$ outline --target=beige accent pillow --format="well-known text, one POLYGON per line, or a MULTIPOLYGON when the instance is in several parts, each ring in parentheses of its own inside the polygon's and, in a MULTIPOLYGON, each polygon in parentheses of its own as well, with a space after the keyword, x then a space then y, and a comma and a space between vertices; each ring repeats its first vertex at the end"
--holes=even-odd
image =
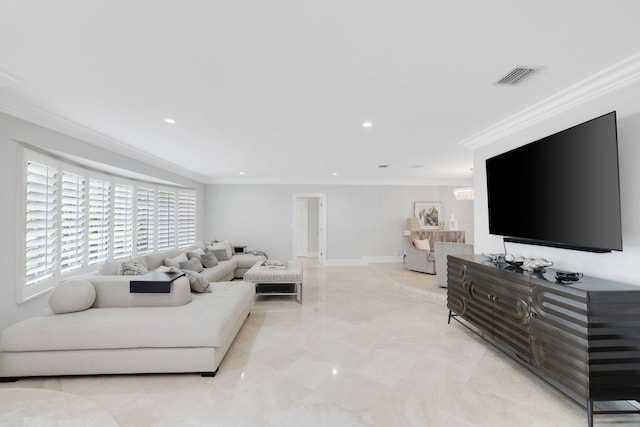
POLYGON ((203 254, 204 256, 205 252, 203 249, 199 248, 200 249, 197 249, 190 251, 187 252, 187 257, 189 260, 193 258, 197 258, 199 259, 203 254))
POLYGON ((118 275, 119 273, 122 262, 120 261, 106 261, 99 265, 97 273, 99 275, 118 275))
POLYGON ((430 251, 430 243, 428 239, 413 239, 413 241, 414 245, 417 249, 422 250, 430 251))
POLYGON ((230 258, 232 258, 234 254, 234 249, 230 241, 224 241, 223 243, 229 257, 230 258))
POLYGON ((179 268, 179 263, 184 261, 188 261, 187 255, 185 253, 181 253, 181 254, 173 258, 164 258, 163 263, 165 266, 179 268))
POLYGON ((96 298, 96 291, 92 283, 87 280, 81 279, 70 279, 57 285, 49 296, 48 302, 49 306, 53 313, 59 314, 83 311, 90 308, 93 304, 96 298))
POLYGON ((232 258, 234 254, 234 250, 233 247, 229 241, 219 242, 213 243, 205 249, 214 252, 218 260, 227 260, 232 258), (224 255, 217 251, 223 251, 227 254, 224 255))

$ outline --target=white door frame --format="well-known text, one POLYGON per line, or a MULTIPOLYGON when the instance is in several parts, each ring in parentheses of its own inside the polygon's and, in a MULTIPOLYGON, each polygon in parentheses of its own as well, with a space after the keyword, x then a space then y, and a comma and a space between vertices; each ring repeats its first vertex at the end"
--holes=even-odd
POLYGON ((306 199, 311 198, 315 198, 319 199, 319 249, 318 247, 319 255, 318 257, 320 265, 324 265, 326 261, 327 233, 326 229, 327 217, 327 197, 326 193, 292 193, 292 200, 292 259, 296 259, 297 245, 297 199, 302 198, 306 199))

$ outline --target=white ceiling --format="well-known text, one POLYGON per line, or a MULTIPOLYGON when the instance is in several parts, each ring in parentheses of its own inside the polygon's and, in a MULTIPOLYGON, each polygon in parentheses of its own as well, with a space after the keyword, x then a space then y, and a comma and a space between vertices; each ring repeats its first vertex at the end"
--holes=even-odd
POLYGON ((460 144, 490 127, 640 51, 640 0, 537 0, 357 1, 243 0, 236 1, 80 0, 0 0, 0 84, 0 110, 44 124, 96 144, 145 155, 158 165, 174 165, 201 182, 277 182, 462 183, 471 180, 472 152, 460 144), (515 66, 543 66, 544 70, 517 87, 500 87, 492 84, 515 66), (167 116, 176 119, 174 126, 162 122, 167 116), (363 121, 373 121, 372 128, 362 128, 363 121))

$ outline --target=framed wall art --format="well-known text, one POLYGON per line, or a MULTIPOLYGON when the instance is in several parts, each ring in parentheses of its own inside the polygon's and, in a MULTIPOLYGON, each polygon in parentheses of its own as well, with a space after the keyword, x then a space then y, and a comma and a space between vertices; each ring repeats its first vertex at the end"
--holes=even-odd
POLYGON ((421 229, 440 229, 441 211, 441 202, 414 202, 414 217, 418 220, 421 229))

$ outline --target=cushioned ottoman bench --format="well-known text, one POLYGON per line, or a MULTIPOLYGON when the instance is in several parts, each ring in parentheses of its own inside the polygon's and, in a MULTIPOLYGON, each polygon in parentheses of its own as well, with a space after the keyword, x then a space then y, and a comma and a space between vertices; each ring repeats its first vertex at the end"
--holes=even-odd
POLYGON ((5 381, 31 376, 155 373, 200 373, 207 376, 213 376, 235 337, 249 314, 255 294, 255 285, 240 281, 211 283, 212 293, 192 294, 188 279, 181 277, 172 282, 169 294, 129 294, 129 276, 87 276, 59 286, 70 297, 91 298, 91 292, 95 292, 92 304, 78 311, 26 319, 8 327, 0 335, 0 378, 5 381))
POLYGON ((263 261, 258 262, 245 273, 244 280, 248 282, 252 282, 256 284, 256 291, 258 294, 271 295, 295 295, 298 303, 302 304, 303 269, 301 261, 288 261, 284 268, 270 268, 263 265, 263 261), (290 289, 279 285, 291 285, 290 289))

